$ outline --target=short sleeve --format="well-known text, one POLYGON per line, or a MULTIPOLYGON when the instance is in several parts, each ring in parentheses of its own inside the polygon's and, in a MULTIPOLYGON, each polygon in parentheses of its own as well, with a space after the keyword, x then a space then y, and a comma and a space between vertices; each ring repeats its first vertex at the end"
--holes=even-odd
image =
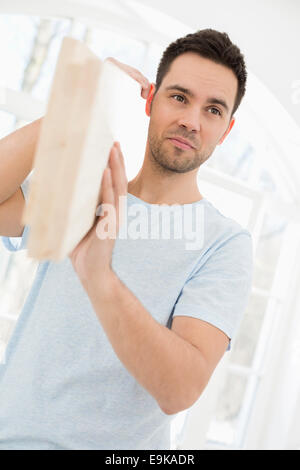
MULTIPOLYGON (((25 225, 22 235, 23 236, 17 237, 1 237, 2 239, 3 244, 8 250, 13 252, 25 249, 27 248, 27 242, 29 231, 29 226, 25 225)), ((28 175, 28 176, 21 185, 21 188, 24 196, 25 202, 27 205, 29 189, 30 181, 32 173, 28 175)))
POLYGON ((207 322, 215 326, 224 332, 230 340, 228 349, 230 349, 231 340, 235 336, 242 319, 243 314, 248 302, 251 289, 253 269, 253 258, 252 239, 250 233, 246 230, 232 236, 222 244, 210 255, 206 261, 188 280, 184 286, 174 308, 173 317, 182 315, 197 318, 207 322))

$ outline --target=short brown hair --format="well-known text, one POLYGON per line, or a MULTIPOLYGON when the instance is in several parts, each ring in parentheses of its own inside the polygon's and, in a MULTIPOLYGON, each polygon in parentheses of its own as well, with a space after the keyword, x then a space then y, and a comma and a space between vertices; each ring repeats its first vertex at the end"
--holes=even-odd
POLYGON ((186 52, 194 52, 203 57, 211 60, 218 64, 224 65, 232 70, 238 81, 238 88, 232 114, 236 111, 245 93, 246 89, 247 72, 244 57, 238 47, 232 43, 227 33, 218 31, 211 29, 203 29, 178 39, 169 45, 163 54, 157 70, 156 81, 156 87, 155 94, 158 90, 164 77, 168 72, 172 63, 176 57, 186 52))

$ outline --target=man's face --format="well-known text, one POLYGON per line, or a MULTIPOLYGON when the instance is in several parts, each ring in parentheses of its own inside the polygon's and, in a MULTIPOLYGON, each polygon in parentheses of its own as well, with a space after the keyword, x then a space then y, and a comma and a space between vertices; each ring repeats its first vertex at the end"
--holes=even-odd
POLYGON ((153 99, 151 107, 151 114, 148 133, 148 140, 150 151, 150 155, 163 169, 179 173, 184 173, 194 170, 207 160, 228 129, 232 122, 231 117, 237 91, 238 82, 233 72, 228 68, 204 58, 193 52, 189 52, 181 55, 174 60, 169 71, 165 76, 159 89, 153 99), (193 147, 187 147, 172 139, 181 138, 187 140, 193 147))

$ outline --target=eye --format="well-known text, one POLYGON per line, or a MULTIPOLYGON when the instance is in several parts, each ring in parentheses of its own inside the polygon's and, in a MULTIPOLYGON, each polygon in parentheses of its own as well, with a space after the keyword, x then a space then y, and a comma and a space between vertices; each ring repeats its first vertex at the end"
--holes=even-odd
POLYGON ((217 115, 221 116, 221 113, 218 108, 212 107, 210 107, 209 110, 213 110, 214 112, 211 113, 217 115))
POLYGON ((176 101, 178 101, 182 103, 183 102, 186 100, 184 96, 177 94, 173 95, 171 97, 176 99, 176 101), (177 100, 175 97, 178 97, 182 99, 182 101, 177 100))

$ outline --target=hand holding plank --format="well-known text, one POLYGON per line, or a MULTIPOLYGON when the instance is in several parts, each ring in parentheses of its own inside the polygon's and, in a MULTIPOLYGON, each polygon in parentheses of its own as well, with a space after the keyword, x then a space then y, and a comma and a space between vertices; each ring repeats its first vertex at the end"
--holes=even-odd
POLYGON ((75 270, 84 287, 89 283, 94 281, 98 283, 103 284, 112 273, 111 262, 114 245, 126 208, 126 199, 123 198, 127 195, 127 180, 124 159, 119 142, 115 142, 110 152, 108 164, 103 173, 101 185, 101 193, 99 199, 102 208, 100 218, 96 217, 93 225, 90 230, 69 255, 70 259, 75 270))
POLYGON ((147 78, 138 70, 135 68, 123 63, 112 57, 107 58, 107 59, 117 66, 135 80, 141 85, 141 97, 145 98, 146 100, 150 91, 151 85, 151 84, 147 78))
POLYGON ((145 77, 135 69, 114 59, 101 61, 86 45, 72 38, 65 37, 63 41, 56 67, 46 114, 43 120, 34 161, 34 171, 31 180, 28 203, 25 208, 22 223, 30 226, 27 247, 29 256, 39 260, 61 261, 70 254, 92 227, 95 221, 95 213, 99 199, 100 183, 109 158, 110 151, 114 141, 122 141, 125 155, 132 151, 128 145, 131 141, 127 129, 129 105, 131 120, 140 122, 144 113, 144 106, 138 95, 139 87, 137 83, 142 87, 142 94, 146 92, 149 83, 145 77))

